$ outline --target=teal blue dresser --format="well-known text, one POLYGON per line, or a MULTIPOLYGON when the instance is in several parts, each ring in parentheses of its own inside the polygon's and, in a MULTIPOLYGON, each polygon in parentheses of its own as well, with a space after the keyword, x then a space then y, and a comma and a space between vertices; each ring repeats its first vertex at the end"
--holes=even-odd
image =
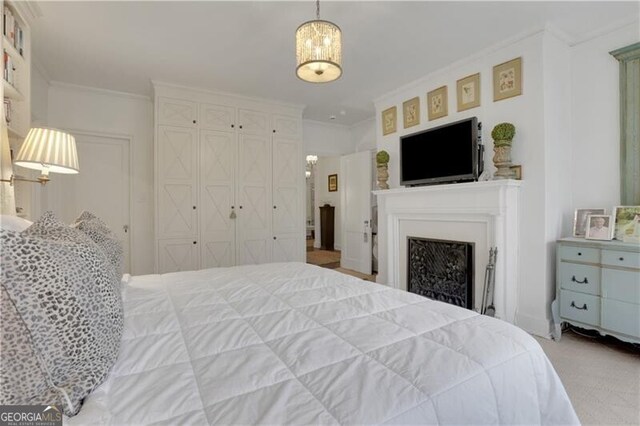
POLYGON ((557 273, 556 278, 557 298, 554 304, 554 316, 559 315, 560 322, 567 322, 579 327, 596 330, 603 334, 611 335, 628 342, 640 343, 640 245, 615 241, 599 241, 576 238, 564 238, 557 241, 557 273))

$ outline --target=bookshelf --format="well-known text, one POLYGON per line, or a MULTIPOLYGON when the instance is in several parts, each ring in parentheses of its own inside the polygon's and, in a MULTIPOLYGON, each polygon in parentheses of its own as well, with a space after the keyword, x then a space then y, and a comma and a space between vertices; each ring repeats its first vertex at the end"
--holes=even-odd
MULTIPOLYGON (((3 114, 7 113, 7 108, 10 107, 7 123, 10 146, 14 156, 19 149, 30 128, 31 120, 31 36, 30 23, 35 16, 34 7, 28 2, 5 0, 0 0, 2 8, 2 29, 0 42, 3 50, 2 71, 3 80, 1 89, 3 100, 3 114)), ((14 187, 16 207, 20 216, 31 217, 34 209, 36 197, 40 189, 27 182, 15 182, 14 187)), ((26 169, 14 167, 13 174, 30 178, 36 173, 26 169)))

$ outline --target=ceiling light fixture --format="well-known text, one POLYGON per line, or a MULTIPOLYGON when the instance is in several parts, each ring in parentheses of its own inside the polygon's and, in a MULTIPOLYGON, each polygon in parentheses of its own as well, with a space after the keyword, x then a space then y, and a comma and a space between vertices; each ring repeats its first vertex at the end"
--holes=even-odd
POLYGON ((322 83, 333 81, 341 77, 342 50, 341 31, 339 27, 330 21, 320 20, 320 11, 319 0, 316 0, 316 20, 309 21, 302 24, 296 29, 296 54, 297 64, 296 73, 299 78, 307 82, 322 83))

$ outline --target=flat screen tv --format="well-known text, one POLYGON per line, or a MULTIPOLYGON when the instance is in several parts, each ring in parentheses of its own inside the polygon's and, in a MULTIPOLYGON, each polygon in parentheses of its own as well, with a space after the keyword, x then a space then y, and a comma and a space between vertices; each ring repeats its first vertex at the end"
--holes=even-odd
POLYGON ((400 142, 400 155, 401 185, 412 186, 471 181, 477 180, 482 171, 482 146, 478 144, 478 119, 474 117, 401 137, 400 142))

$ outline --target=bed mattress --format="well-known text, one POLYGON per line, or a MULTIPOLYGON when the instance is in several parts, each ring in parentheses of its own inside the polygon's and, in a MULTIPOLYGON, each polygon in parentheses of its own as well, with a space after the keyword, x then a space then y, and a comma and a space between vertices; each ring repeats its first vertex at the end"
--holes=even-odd
POLYGON ((515 326, 474 312, 314 266, 298 263, 283 263, 132 277, 124 284, 125 328, 120 356, 105 382, 87 398, 79 415, 65 421, 69 424, 364 424, 578 424, 578 420, 560 380, 537 342, 515 326))

